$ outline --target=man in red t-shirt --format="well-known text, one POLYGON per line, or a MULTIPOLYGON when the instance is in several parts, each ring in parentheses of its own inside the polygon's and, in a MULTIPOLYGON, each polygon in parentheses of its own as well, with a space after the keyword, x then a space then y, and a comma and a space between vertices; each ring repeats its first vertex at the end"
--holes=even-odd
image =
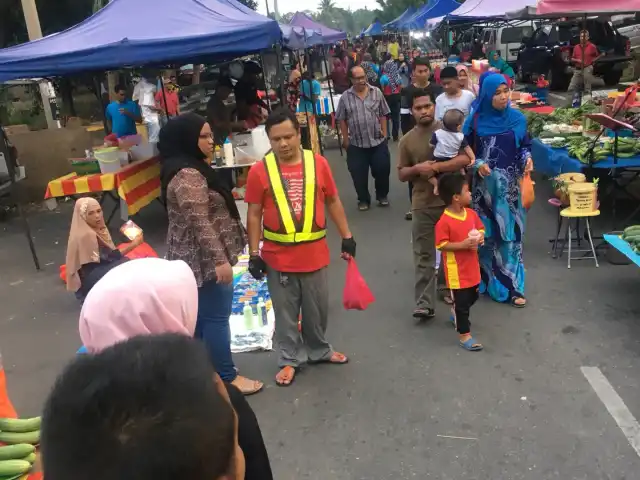
POLYGON ((328 279, 329 251, 326 239, 325 205, 342 238, 342 258, 355 257, 356 244, 350 232, 342 204, 327 160, 323 157, 301 149, 301 138, 297 118, 289 109, 283 108, 272 113, 266 121, 266 130, 273 148, 262 161, 252 167, 247 178, 245 201, 249 204, 247 220, 250 255, 249 270, 256 279, 262 278, 265 272, 276 319, 275 333, 281 371, 276 376, 277 385, 288 386, 293 381, 297 367, 308 361, 343 364, 348 361, 346 356, 334 350, 325 339, 328 316, 328 279), (298 319, 301 312, 302 332, 298 331, 298 319), (259 244, 264 231, 264 243, 260 253, 259 244))
POLYGON ((479 244, 484 243, 484 225, 474 210, 465 208, 472 202, 468 184, 464 176, 460 173, 443 174, 439 182, 439 188, 440 196, 447 206, 435 228, 436 248, 442 252, 441 264, 444 268, 447 285, 450 288, 453 300, 454 315, 453 320, 460 337, 459 342, 460 346, 470 351, 480 351, 483 347, 471 336, 469 316, 470 309, 478 298, 478 289, 481 279, 477 249, 479 244))
POLYGON ((576 91, 582 85, 584 93, 590 93, 594 82, 597 81, 593 74, 593 65, 602 55, 598 53, 597 47, 589 41, 589 32, 583 29, 580 34, 580 43, 574 47, 571 60, 574 67, 574 72, 568 90, 570 92, 576 91))
POLYGON ((155 96, 155 100, 159 109, 164 113, 168 113, 169 117, 179 116, 180 114, 179 99, 176 86, 164 79, 165 84, 164 89, 164 94, 162 90, 157 92, 155 96), (165 97, 166 99, 166 109, 165 106, 165 97))

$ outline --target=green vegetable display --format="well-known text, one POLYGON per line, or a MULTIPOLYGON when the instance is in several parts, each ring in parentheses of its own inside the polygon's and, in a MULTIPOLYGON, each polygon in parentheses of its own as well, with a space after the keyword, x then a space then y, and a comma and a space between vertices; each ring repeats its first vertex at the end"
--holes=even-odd
POLYGON ((626 228, 621 236, 621 238, 627 242, 635 253, 640 254, 640 225, 634 225, 626 228))

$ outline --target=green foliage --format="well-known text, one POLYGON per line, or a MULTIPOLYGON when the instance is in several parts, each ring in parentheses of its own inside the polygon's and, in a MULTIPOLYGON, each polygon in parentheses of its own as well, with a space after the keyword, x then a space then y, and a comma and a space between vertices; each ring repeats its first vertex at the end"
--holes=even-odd
MULTIPOLYGON (((36 0, 37 7, 43 35, 59 32, 76 24, 90 16, 93 12, 94 0, 36 0)), ((1 0, 0 5, 0 47, 5 47, 28 41, 28 37, 22 9, 21 0, 1 0)))

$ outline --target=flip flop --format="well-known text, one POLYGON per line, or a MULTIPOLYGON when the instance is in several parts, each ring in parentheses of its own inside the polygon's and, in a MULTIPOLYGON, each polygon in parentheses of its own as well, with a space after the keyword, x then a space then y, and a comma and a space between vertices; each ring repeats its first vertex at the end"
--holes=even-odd
POLYGON ((297 374, 297 370, 295 367, 291 366, 286 366, 282 368, 278 374, 279 375, 282 371, 286 369, 290 369, 293 371, 293 375, 290 378, 288 383, 283 382, 278 380, 278 376, 276 376, 275 382, 277 386, 282 387, 288 387, 292 385, 294 381, 297 374))
POLYGON ((483 348, 482 344, 477 343, 473 337, 468 338, 465 342, 459 342, 460 347, 461 347, 468 351, 481 351, 483 348))
POLYGON ((349 358, 345 355, 339 352, 333 352, 331 356, 327 359, 322 360, 318 361, 308 361, 309 364, 315 364, 326 363, 338 365, 342 365, 347 363, 349 362, 349 358), (340 360, 334 361, 333 359, 335 355, 339 355, 343 358, 340 360))

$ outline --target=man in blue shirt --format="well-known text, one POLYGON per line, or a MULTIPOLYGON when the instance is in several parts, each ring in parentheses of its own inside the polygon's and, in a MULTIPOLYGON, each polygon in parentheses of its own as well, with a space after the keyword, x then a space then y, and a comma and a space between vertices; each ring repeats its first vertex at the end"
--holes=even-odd
POLYGON ((110 131, 119 138, 125 136, 137 134, 136 126, 136 122, 142 122, 141 112, 139 106, 131 100, 127 98, 126 89, 123 85, 119 84, 115 86, 115 100, 110 103, 106 108, 105 115, 110 131))

